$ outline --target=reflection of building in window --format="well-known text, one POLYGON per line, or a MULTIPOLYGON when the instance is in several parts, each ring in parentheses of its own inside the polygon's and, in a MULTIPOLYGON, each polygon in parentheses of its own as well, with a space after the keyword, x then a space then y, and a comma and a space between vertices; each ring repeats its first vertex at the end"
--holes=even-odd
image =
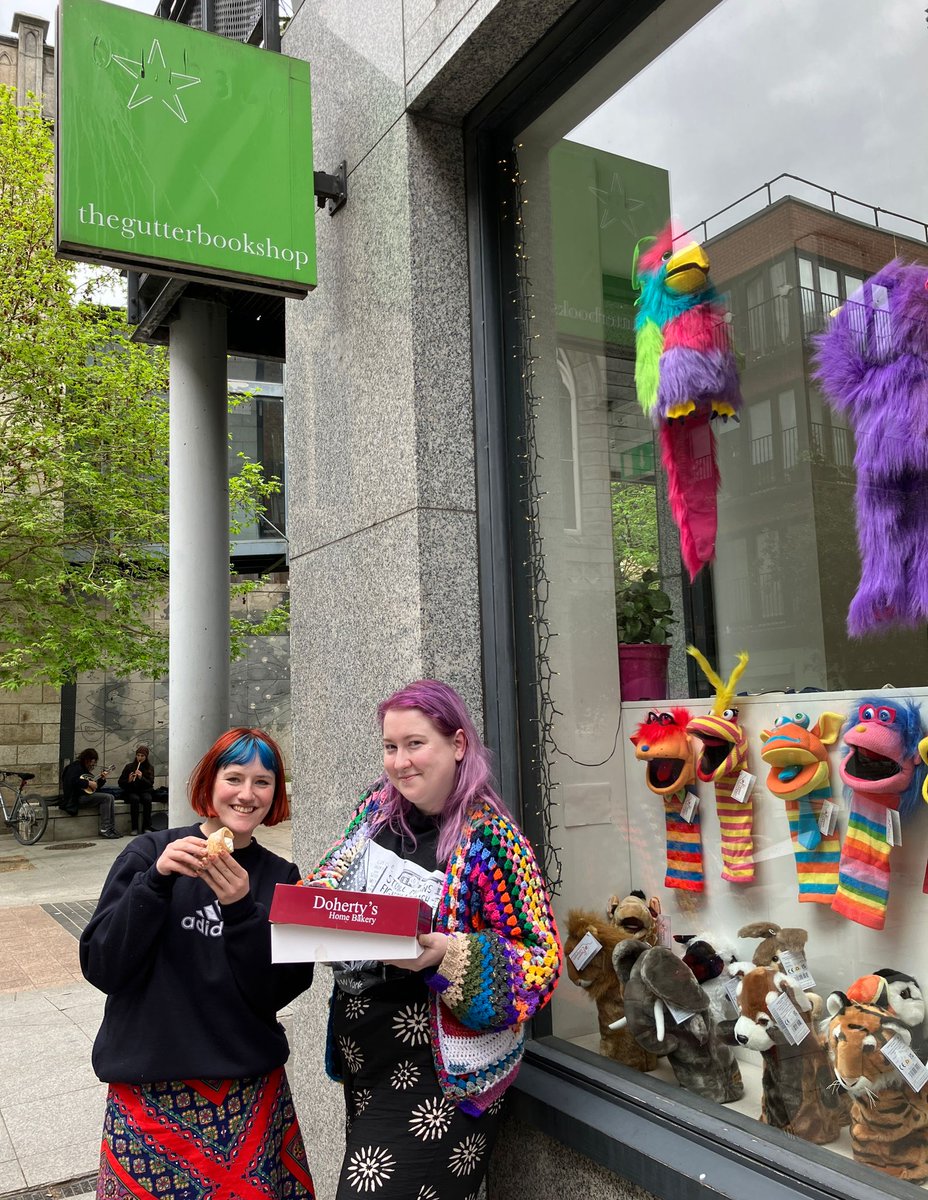
POLYGON ((716 288, 725 293, 732 316, 734 344, 742 362, 741 380, 746 409, 740 426, 717 427, 722 486, 714 582, 716 627, 723 657, 751 643, 753 676, 760 686, 775 687, 801 683, 837 689, 853 678, 856 686, 880 686, 895 670, 902 676, 913 655, 923 649, 923 637, 895 632, 876 648, 867 643, 849 646, 843 624, 859 571, 853 526, 854 440, 843 419, 824 403, 811 379, 814 335, 825 328, 831 312, 845 303, 871 274, 896 255, 928 263, 928 245, 787 196, 706 242, 716 288))

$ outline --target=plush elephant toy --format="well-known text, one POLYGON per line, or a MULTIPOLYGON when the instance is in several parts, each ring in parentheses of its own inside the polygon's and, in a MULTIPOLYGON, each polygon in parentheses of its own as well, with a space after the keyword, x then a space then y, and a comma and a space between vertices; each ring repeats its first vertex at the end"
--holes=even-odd
POLYGON ((741 1098, 744 1090, 740 1073, 730 1048, 722 1042, 710 1013, 709 999, 690 969, 668 947, 651 947, 639 940, 629 940, 618 945, 613 952, 613 965, 623 987, 627 1028, 644 1050, 658 1056, 666 1056, 681 1086, 718 1103, 728 1103, 741 1098))

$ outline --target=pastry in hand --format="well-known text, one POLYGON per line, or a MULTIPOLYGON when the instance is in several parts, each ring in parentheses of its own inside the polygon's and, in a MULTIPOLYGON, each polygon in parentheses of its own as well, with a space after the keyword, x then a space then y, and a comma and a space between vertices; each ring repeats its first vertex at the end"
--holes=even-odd
POLYGON ((233 833, 227 827, 221 827, 208 836, 206 844, 206 862, 220 858, 225 853, 232 853, 234 846, 233 833))

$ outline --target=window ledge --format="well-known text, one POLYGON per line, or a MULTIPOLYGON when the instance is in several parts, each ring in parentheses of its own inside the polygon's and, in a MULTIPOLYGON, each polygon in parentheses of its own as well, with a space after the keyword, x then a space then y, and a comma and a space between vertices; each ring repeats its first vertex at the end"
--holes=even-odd
POLYGON ((704 1189, 735 1200, 794 1200, 797 1195, 833 1200, 872 1200, 885 1195, 911 1200, 913 1186, 887 1175, 878 1175, 854 1162, 714 1105, 701 1098, 603 1061, 600 1057, 553 1037, 529 1042, 519 1077, 511 1092, 510 1113, 549 1136, 664 1200, 704 1200, 704 1189))

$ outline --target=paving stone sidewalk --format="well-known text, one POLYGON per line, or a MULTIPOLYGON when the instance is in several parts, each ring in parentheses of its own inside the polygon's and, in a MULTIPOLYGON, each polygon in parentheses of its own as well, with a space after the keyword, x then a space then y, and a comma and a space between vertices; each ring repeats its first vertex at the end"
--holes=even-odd
MULTIPOLYGON (((94 1076, 90 1063, 91 1047, 102 1017, 105 997, 82 979, 78 958, 78 935, 92 913, 110 865, 128 840, 100 840, 21 847, 7 836, 0 838, 0 1196, 7 1200, 58 1200, 94 1195, 106 1089, 94 1076)), ((259 832, 260 841, 278 854, 290 857, 290 823, 259 832)))

